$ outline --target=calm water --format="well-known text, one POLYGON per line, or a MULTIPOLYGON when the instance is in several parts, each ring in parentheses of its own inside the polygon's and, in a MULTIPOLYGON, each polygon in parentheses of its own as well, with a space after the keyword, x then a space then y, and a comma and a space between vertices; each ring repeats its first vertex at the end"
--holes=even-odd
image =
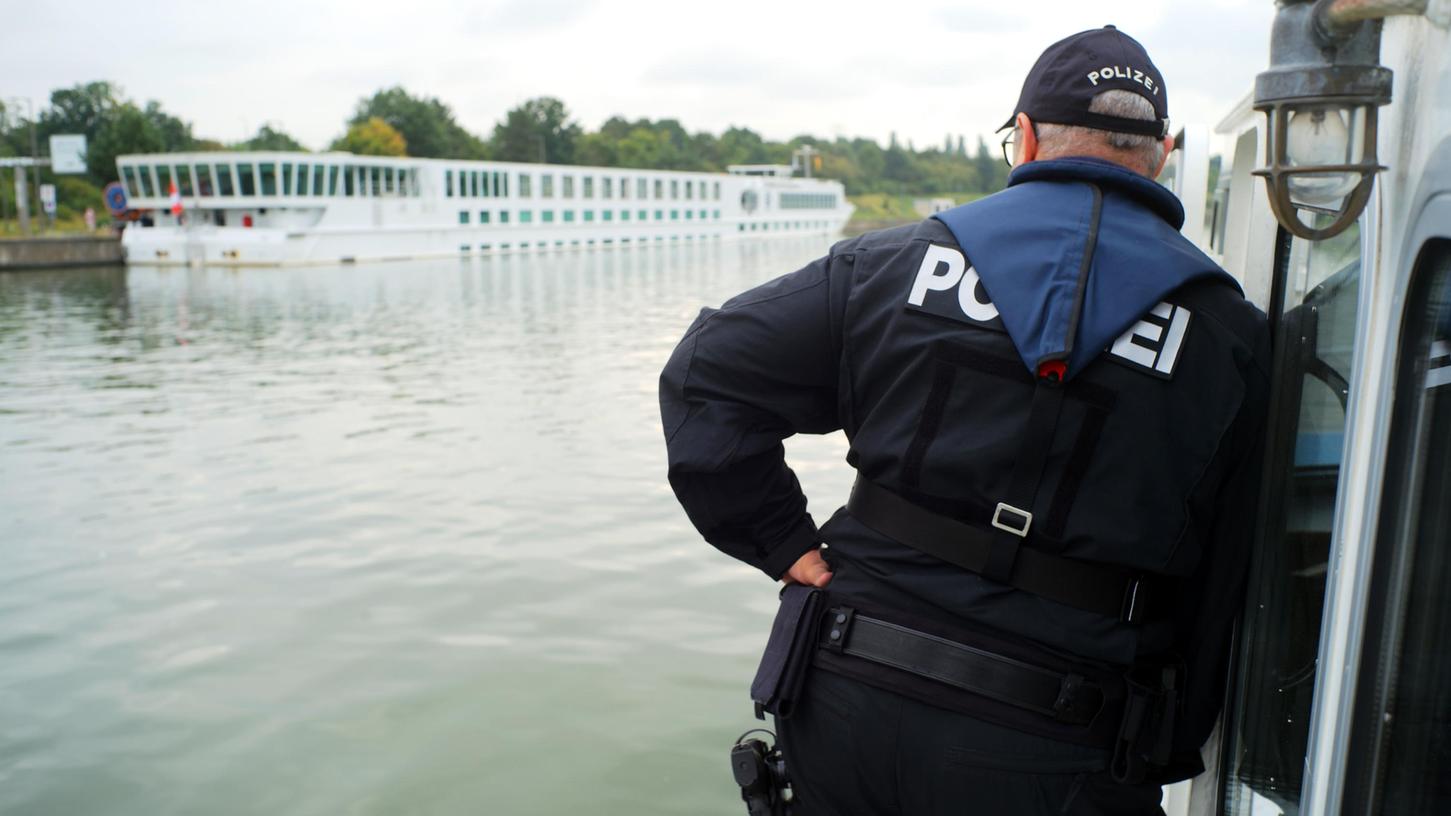
MULTIPOLYGON (((296 270, 80 270, 0 275, 0 812, 8 814, 740 813, 726 748, 753 721, 746 690, 775 605, 775 587, 763 576, 715 552, 696 537, 667 489, 656 399, 657 371, 697 310, 820 255, 826 241, 796 241, 296 270)), ((822 520, 845 496, 850 479, 840 436, 791 441, 790 454, 822 520)))

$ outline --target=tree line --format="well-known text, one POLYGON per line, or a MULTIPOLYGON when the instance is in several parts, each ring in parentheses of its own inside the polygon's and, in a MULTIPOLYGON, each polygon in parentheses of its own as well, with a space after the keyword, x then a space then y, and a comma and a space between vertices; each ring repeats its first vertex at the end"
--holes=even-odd
MULTIPOLYGON (((326 149, 367 154, 723 172, 731 164, 789 164, 798 150, 808 145, 815 150, 812 175, 842 181, 849 194, 874 193, 927 195, 993 192, 1005 185, 1007 169, 997 152, 979 138, 970 151, 963 136, 946 135, 942 144, 920 148, 892 137, 885 147, 873 139, 837 137, 831 141, 803 134, 784 142, 769 140, 747 127, 732 127, 719 134, 688 131, 678 120, 612 117, 597 130, 584 130, 558 98, 533 98, 508 111, 485 138, 466 130, 446 103, 393 86, 359 100, 339 135, 326 149)), ((33 121, 0 104, 0 155, 29 156, 33 133, 43 156, 51 134, 80 133, 88 137, 87 176, 42 176, 58 185, 63 209, 101 208, 100 188, 117 177, 115 157, 132 153, 222 150, 305 151, 304 146, 275 124, 264 124, 248 139, 228 144, 194 134, 192 125, 154 102, 134 103, 112 82, 96 81, 56 90, 33 121)), ((14 213, 14 190, 0 184, 0 218, 14 213)))

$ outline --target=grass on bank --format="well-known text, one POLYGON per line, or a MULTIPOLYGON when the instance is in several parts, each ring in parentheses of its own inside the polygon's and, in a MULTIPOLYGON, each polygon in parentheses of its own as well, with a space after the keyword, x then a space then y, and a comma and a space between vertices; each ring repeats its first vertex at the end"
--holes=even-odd
POLYGON ((939 198, 952 200, 956 206, 983 197, 984 193, 952 193, 933 195, 919 195, 867 193, 847 197, 855 208, 848 230, 855 226, 873 228, 885 225, 916 222, 931 212, 921 212, 916 209, 916 202, 925 202, 939 198))

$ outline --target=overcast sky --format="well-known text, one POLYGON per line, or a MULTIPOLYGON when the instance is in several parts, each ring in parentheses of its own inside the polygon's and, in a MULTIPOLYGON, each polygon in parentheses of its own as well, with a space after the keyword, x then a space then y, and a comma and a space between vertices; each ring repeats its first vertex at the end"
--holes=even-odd
POLYGON ((0 95, 44 101, 52 89, 94 79, 110 79, 138 102, 153 99, 194 125, 197 135, 229 141, 248 137, 265 121, 281 127, 311 148, 321 148, 338 134, 359 98, 393 84, 446 101, 465 127, 485 137, 508 109, 533 96, 557 95, 585 128, 594 129, 610 116, 677 118, 691 131, 747 126, 774 140, 798 135, 887 137, 891 131, 919 146, 941 143, 946 133, 989 134, 1010 114, 1024 75, 1046 44, 1077 31, 1112 23, 1143 42, 1166 77, 1173 120, 1213 124, 1246 93, 1266 61, 1273 0, 1117 0, 790 2, 756 0, 710 3, 651 0, 244 0, 240 2, 149 0, 133 3, 68 0, 30 4, 0 27, 0 95))

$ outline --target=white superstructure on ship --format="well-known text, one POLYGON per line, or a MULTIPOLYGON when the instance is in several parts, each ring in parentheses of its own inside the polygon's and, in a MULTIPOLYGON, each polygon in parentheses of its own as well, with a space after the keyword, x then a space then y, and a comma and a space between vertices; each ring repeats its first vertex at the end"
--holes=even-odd
POLYGON ((738 236, 836 234, 853 212, 840 182, 793 177, 790 166, 758 165, 733 167, 725 174, 503 162, 361 156, 343 153, 257 152, 204 152, 119 156, 117 163, 131 207, 146 214, 123 233, 130 264, 282 265, 331 263, 721 239, 738 236), (183 212, 172 214, 178 198, 183 212))

